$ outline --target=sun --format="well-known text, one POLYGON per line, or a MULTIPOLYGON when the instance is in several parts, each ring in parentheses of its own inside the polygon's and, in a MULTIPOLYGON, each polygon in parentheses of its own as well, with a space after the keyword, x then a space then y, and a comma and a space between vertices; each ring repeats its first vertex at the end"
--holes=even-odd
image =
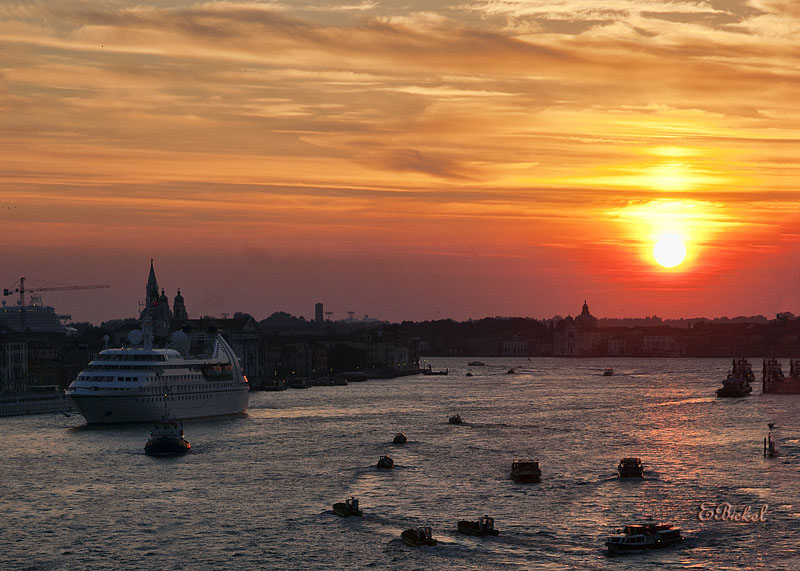
POLYGON ((686 256, 686 245, 678 234, 664 234, 658 237, 653 249, 653 257, 658 264, 666 268, 672 268, 681 264, 684 260, 686 256))

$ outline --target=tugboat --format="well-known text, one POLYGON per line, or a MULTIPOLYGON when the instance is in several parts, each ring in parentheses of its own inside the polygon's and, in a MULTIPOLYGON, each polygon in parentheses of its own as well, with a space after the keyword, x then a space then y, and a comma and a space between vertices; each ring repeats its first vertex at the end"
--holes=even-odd
POLYGON ((723 386, 716 391, 718 397, 722 397, 737 398, 749 395, 752 391, 751 382, 755 382, 755 377, 750 364, 746 359, 734 359, 732 363, 732 370, 723 382, 723 386))
POLYGON ((529 460, 513 460, 510 475, 511 479, 518 483, 539 483, 541 478, 541 471, 538 462, 529 460))
POLYGON ((356 516, 363 516, 362 510, 359 507, 359 502, 357 498, 352 497, 342 502, 333 503, 333 509, 336 514, 343 517, 356 516))
POLYGON ((605 543, 609 553, 615 553, 619 551, 626 551, 661 548, 683 541, 679 528, 673 528, 668 524, 656 524, 649 523, 624 526, 623 534, 609 537, 605 543))
POLYGON ((165 417, 162 421, 158 422, 150 433, 150 437, 143 449, 147 455, 156 456, 177 455, 186 453, 190 451, 191 447, 190 443, 184 439, 184 433, 178 421, 169 420, 165 417))
POLYGON ((407 442, 407 438, 403 432, 399 432, 394 436, 393 443, 396 444, 404 444, 407 442))
POLYGON ((460 416, 460 414, 456 414, 449 417, 448 421, 450 424, 454 424, 458 425, 463 424, 463 422, 460 416))
POLYGON ((433 546, 437 544, 437 540, 432 537, 432 529, 428 525, 423 527, 420 527, 408 529, 402 532, 401 535, 402 540, 407 544, 414 547, 426 545, 433 546))
POLYGON ((629 458, 622 458, 618 465, 618 473, 620 477, 643 477, 643 466, 640 458, 635 458, 631 457, 629 458))
POLYGON ((388 455, 382 455, 379 459, 376 465, 377 469, 393 469, 394 465, 393 459, 388 455))
POLYGON ((487 536, 495 536, 499 535, 499 531, 494 528, 494 519, 485 514, 484 516, 480 517, 477 522, 473 521, 462 520, 458 521, 458 531, 463 534, 482 537, 487 536))

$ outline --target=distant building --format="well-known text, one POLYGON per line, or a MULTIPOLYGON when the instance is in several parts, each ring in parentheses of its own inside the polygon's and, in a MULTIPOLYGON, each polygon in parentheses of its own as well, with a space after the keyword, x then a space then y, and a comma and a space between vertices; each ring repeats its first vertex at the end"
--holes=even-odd
POLYGON ((322 324, 324 320, 323 304, 321 303, 316 303, 315 306, 315 322, 318 324, 322 324))
POLYGON ((180 289, 177 289, 177 294, 174 299, 173 306, 173 317, 175 321, 179 324, 185 324, 188 320, 188 314, 185 306, 184 299, 181 293, 180 289))
POLYGON ((4 392, 8 393, 19 392, 25 389, 28 371, 28 348, 26 342, 14 340, 9 340, 8 342, 0 343, 0 393, 4 392))
POLYGON ((582 309, 581 314, 575 318, 575 324, 578 329, 588 329, 597 327, 598 323, 598 319, 590 314, 588 305, 585 299, 582 309))
POLYGON ((146 290, 145 306, 140 315, 140 320, 151 319, 153 333, 159 337, 166 337, 169 333, 173 316, 172 312, 169 308, 169 301, 163 289, 159 294, 159 289, 153 265, 153 259, 151 258, 150 270, 146 290))

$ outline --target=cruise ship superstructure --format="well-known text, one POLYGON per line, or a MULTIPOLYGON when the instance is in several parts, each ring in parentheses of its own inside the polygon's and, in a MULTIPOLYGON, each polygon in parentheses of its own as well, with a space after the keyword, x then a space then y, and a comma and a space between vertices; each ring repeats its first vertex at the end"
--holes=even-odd
POLYGON ((189 336, 180 326, 189 323, 180 289, 175 299, 174 313, 169 310, 167 297, 162 289, 160 294, 151 259, 144 308, 139 318, 143 329, 130 331, 126 347, 106 348, 98 354, 67 388, 66 396, 90 424, 154 422, 167 415, 170 420, 177 420, 238 414, 247 411, 249 386, 234 350, 219 333, 189 331, 193 338, 202 338, 203 343, 196 343, 193 354, 189 336), (162 348, 154 347, 154 338, 171 341, 162 348), (169 337, 169 331, 177 329, 169 337))

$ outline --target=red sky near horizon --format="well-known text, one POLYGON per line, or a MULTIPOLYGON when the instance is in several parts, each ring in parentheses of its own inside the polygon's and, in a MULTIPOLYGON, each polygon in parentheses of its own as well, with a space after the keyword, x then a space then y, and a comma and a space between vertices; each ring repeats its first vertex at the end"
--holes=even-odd
POLYGON ((0 165, 1 287, 12 287, 22 275, 30 286, 109 283, 109 290, 44 294, 44 301, 81 322, 134 316, 143 297, 150 258, 169 297, 181 287, 190 315, 248 312, 260 319, 278 310, 311 318, 316 301, 340 319, 349 311, 388 320, 575 315, 585 299, 598 317, 674 317, 800 314, 800 148, 797 92, 800 58, 800 9, 790 0, 660 1, 609 0, 429 2, 170 2, 5 1, 0 8, 0 165), (687 253, 682 262, 668 269, 655 261, 652 248, 665 235, 676 237, 687 253))

